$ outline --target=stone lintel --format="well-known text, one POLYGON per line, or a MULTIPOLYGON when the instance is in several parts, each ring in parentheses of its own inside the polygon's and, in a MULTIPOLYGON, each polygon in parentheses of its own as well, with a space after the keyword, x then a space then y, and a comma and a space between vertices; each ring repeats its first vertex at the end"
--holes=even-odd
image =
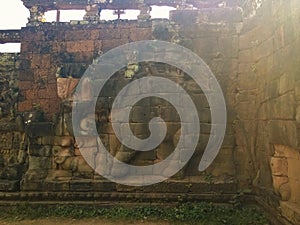
POLYGON ((19 43, 21 42, 20 31, 21 30, 0 30, 0 44, 11 43, 19 43))

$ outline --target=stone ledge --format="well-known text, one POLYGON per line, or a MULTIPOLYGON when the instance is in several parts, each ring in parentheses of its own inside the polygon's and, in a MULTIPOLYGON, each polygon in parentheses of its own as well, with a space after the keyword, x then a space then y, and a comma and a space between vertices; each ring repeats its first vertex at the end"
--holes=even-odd
POLYGON ((172 179, 156 184, 148 186, 142 187, 135 187, 117 184, 102 179, 98 180, 90 179, 69 179, 61 181, 49 180, 22 180, 21 190, 25 192, 47 191, 71 193, 74 192, 83 192, 81 193, 90 192, 108 192, 131 193, 154 193, 152 192, 163 193, 167 195, 170 193, 174 193, 190 195, 191 194, 217 193, 233 194, 237 192, 237 185, 235 181, 230 179, 226 180, 216 180, 212 182, 207 182, 204 178, 191 176, 180 180, 172 179))
POLYGON ((0 30, 0 44, 9 43, 19 43, 21 42, 20 31, 21 30, 0 30))
MULTIPOLYGON (((79 192, 65 193, 67 192, 20 192, 18 193, 0 192, 0 206, 11 205, 17 205, 21 202, 31 204, 47 205, 56 204, 69 204, 69 203, 85 205, 115 205, 116 201, 119 204, 132 204, 149 203, 154 204, 159 203, 163 204, 164 203, 193 202, 198 202, 229 203, 234 198, 235 194, 218 194, 214 193, 206 194, 198 194, 158 193, 128 193, 106 192, 85 193, 79 192)), ((244 197, 244 201, 248 203, 246 204, 251 204, 255 203, 253 195, 249 195, 244 197)))

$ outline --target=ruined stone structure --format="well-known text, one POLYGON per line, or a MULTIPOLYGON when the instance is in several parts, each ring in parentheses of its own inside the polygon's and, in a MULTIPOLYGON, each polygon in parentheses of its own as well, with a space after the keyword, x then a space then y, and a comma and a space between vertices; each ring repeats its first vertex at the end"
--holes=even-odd
MULTIPOLYGON (((114 1, 110 4, 103 1, 60 1, 42 0, 30 1, 24 0, 24 5, 30 9, 31 15, 27 26, 19 30, 0 32, 0 43, 21 42, 21 54, 0 54, 0 69, 0 199, 6 201, 27 200, 70 201, 83 200, 93 202, 140 199, 140 201, 173 200, 206 200, 218 202, 229 202, 239 190, 252 189, 247 199, 254 200, 275 216, 276 223, 300 224, 300 154, 300 5, 298 0, 265 0, 254 16, 250 3, 241 5, 239 1, 227 1, 227 5, 219 6, 219 1, 207 6, 205 1, 159 1, 154 0, 136 1, 114 1), (148 136, 147 123, 152 116, 160 116, 167 122, 168 130, 167 136, 161 145, 153 151, 137 153, 122 146, 114 134, 110 120, 110 111, 115 95, 129 82, 143 76, 162 76, 177 82, 190 94, 198 110, 201 124, 201 134, 196 151, 189 163, 183 170, 167 181, 159 184, 138 188, 114 184, 94 173, 84 160, 74 139, 71 121, 73 93, 81 77, 94 59, 117 46, 140 40, 164 40, 184 46, 198 55, 208 64, 221 86, 226 100, 228 119, 226 134, 221 150, 213 164, 204 172, 200 173, 197 168, 210 135, 211 121, 210 109, 204 94, 195 82, 185 73, 172 66, 151 62, 130 65, 115 74, 100 95, 95 115, 89 115, 81 124, 83 130, 88 126, 88 119, 96 118, 100 138, 112 155, 133 165, 149 165, 163 160, 173 151, 180 126, 180 120, 174 108, 166 102, 154 98, 139 102, 132 110, 132 130, 139 137, 148 136), (57 22, 49 23, 43 21, 43 12, 55 9, 87 9, 84 20, 67 23, 57 22), (141 14, 137 20, 125 20, 103 21, 98 14, 99 8, 112 10, 141 9, 141 14), (170 12, 170 19, 149 19, 150 5, 168 5, 178 8, 170 12)), ((85 92, 80 95, 81 99, 89 99, 91 84, 87 79, 85 92)), ((98 144, 93 140, 86 140, 87 151, 98 144)))

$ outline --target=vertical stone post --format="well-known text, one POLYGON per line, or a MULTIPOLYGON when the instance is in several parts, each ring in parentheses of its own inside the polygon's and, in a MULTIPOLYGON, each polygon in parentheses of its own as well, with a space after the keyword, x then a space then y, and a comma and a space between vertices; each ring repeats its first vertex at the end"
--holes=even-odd
POLYGON ((140 4, 138 8, 140 9, 140 14, 138 16, 138 20, 146 20, 151 18, 150 14, 151 10, 151 7, 149 5, 145 4, 140 4))
POLYGON ((28 20, 29 23, 28 24, 32 25, 36 25, 35 24, 40 22, 44 22, 44 17, 45 9, 42 7, 38 5, 35 5, 29 8, 30 14, 30 18, 28 20))
POLYGON ((95 21, 100 20, 99 10, 99 6, 96 4, 92 4, 87 5, 85 9, 86 13, 84 16, 84 20, 91 21, 95 21))

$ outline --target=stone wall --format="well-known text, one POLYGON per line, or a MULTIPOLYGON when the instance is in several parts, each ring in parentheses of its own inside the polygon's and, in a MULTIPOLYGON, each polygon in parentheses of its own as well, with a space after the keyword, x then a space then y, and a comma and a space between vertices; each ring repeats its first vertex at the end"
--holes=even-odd
MULTIPOLYGON (((199 9, 200 10, 182 9, 171 11, 170 20, 161 19, 130 21, 71 21, 71 23, 42 23, 38 21, 20 31, 21 55, 1 54, 1 97, 6 101, 1 101, 0 134, 1 139, 0 191, 21 191, 11 195, 14 200, 20 195, 30 198, 77 200, 83 198, 87 200, 128 198, 138 196, 147 199, 157 199, 167 195, 173 199, 182 194, 188 199, 228 201, 238 190, 252 189, 257 197, 257 201, 267 208, 281 213, 286 219, 295 224, 299 224, 299 193, 300 103, 300 50, 300 8, 297 0, 278 1, 266 0, 253 18, 244 19, 242 9, 235 7, 199 9), (73 136, 71 117, 74 90, 87 67, 100 55, 117 46, 135 41, 151 39, 162 40, 179 44, 191 50, 198 55, 207 63, 219 82, 225 96, 228 118, 226 134, 219 154, 211 166, 204 172, 199 172, 197 168, 210 135, 211 121, 210 109, 204 94, 195 83, 183 72, 169 65, 147 62, 125 68, 114 75, 105 87, 98 99, 96 110, 96 115, 87 113, 86 117, 81 123, 82 129, 87 128, 90 118, 96 118, 100 138, 112 155, 123 161, 136 165, 149 165, 165 159, 172 151, 179 127, 179 120, 174 108, 165 102, 155 99, 143 101, 133 107, 132 114, 132 129, 138 135, 148 135, 147 122, 154 115, 160 115, 166 120, 169 128, 166 139, 157 149, 141 154, 132 152, 120 144, 111 128, 110 113, 112 101, 121 88, 137 77, 150 75, 167 77, 179 83, 191 96, 197 107, 201 124, 201 136, 194 155, 186 167, 168 181, 147 187, 135 188, 112 183, 96 174, 86 163, 73 136), (15 81, 19 74, 17 86, 15 81)), ((91 84, 87 79, 84 83, 86 91, 81 93, 79 97, 88 100, 91 96, 91 84)), ((93 150, 97 144, 95 140, 87 139, 87 151, 93 150)))
POLYGON ((300 46, 299 20, 300 12, 299 1, 290 1, 265 1, 255 17, 245 21, 239 40, 239 61, 236 87, 237 93, 235 98, 236 104, 237 119, 235 128, 237 145, 236 151, 237 155, 238 175, 239 183, 244 183, 250 178, 260 197, 266 203, 281 211, 290 220, 296 224, 300 223, 294 212, 299 213, 299 202, 298 198, 299 192, 299 167, 300 163, 298 155, 300 139, 299 120, 299 84, 300 74, 299 66, 300 58, 299 54, 300 46))
POLYGON ((2 30, 4 31, 0 31, 0 38, 1 42, 0 42, 1 44, 6 43, 19 43, 21 38, 20 37, 20 30, 2 30))
POLYGON ((0 56, 0 124, 0 175, 0 189, 4 191, 12 191, 19 190, 20 185, 20 181, 24 172, 26 169, 26 153, 24 147, 25 146, 24 139, 23 124, 20 117, 17 112, 18 90, 19 54, 14 54, 2 53, 0 56))
MULTIPOLYGON (((197 11, 183 10, 171 12, 170 19, 177 24, 177 30, 179 39, 178 43, 192 50, 204 60, 210 68, 220 84, 224 94, 228 114, 227 121, 227 129, 224 141, 221 149, 214 163, 208 169, 206 173, 216 177, 233 178, 236 180, 236 168, 234 156, 235 141, 233 125, 235 119, 234 104, 233 97, 235 93, 235 86, 237 73, 238 57, 238 48, 239 34, 242 27, 242 11, 238 9, 226 8, 217 8, 215 9, 205 9, 197 11)), ((202 141, 208 139, 209 134, 205 134, 208 135, 200 137, 201 146, 207 143, 202 141)), ((210 120, 204 119, 201 124, 209 127, 210 120)), ((193 161, 198 163, 202 154, 197 157, 194 155, 193 161)), ((200 117, 208 117, 207 112, 200 112, 200 117)))
MULTIPOLYGON (((210 168, 202 174, 197 168, 208 140, 211 126, 210 110, 204 94, 191 79, 181 71, 170 66, 153 63, 139 64, 138 76, 152 75, 165 76, 181 84, 191 95, 199 111, 201 124, 201 136, 195 153, 188 165, 176 177, 186 184, 193 177, 192 183, 208 185, 209 189, 213 190, 234 192, 236 188, 235 176, 234 151, 235 143, 233 126, 234 116, 234 105, 230 99, 234 91, 234 79, 236 75, 238 51, 237 45, 238 37, 242 24, 242 11, 228 8, 225 9, 197 10, 182 10, 174 11, 170 20, 163 20, 103 22, 94 23, 85 21, 55 24, 45 23, 40 26, 24 27, 21 32, 22 43, 20 61, 21 72, 19 77, 20 99, 18 107, 19 111, 25 113, 24 117, 28 141, 29 167, 24 176, 21 187, 22 191, 72 191, 79 190, 110 191, 115 189, 113 184, 106 189, 101 185, 104 181, 85 162, 74 139, 71 123, 71 100, 74 89, 86 69, 96 57, 115 47, 134 41, 155 39, 174 42, 189 48, 197 54, 209 65, 216 76, 226 96, 229 117, 226 135, 219 156, 210 168), (194 23, 187 26, 186 22, 192 12, 195 19, 194 23), (26 113, 30 112, 29 118, 26 113), (85 186, 86 182, 91 185, 85 186)), ((146 165, 164 160, 173 150, 173 137, 180 127, 178 117, 171 106, 158 100, 151 100, 153 106, 146 101, 135 106, 132 113, 133 129, 139 134, 147 135, 147 122, 151 116, 158 114, 164 118, 168 125, 168 138, 157 149, 146 154, 136 154, 123 148, 117 140, 111 129, 110 112, 113 99, 123 86, 129 83, 133 75, 123 77, 122 71, 109 82, 99 99, 96 111, 99 119, 99 130, 101 139, 112 154, 122 161, 128 161, 136 165, 146 165)), ((88 148, 95 147, 97 141, 89 140, 88 148)), ((80 97, 87 100, 91 94, 87 91, 80 97)), ((207 192, 205 187, 202 191, 194 189, 195 193, 207 192)), ((90 84, 86 82, 85 91, 90 89, 90 84)))
POLYGON ((80 78, 86 69, 98 55, 103 53, 115 47, 129 42, 151 38, 151 25, 143 26, 133 22, 121 22, 117 23, 113 22, 108 22, 96 25, 88 24, 74 24, 62 23, 58 25, 45 24, 35 27, 26 27, 21 30, 21 72, 19 77, 22 99, 19 104, 19 111, 23 112, 27 111, 31 111, 35 108, 40 108, 45 114, 46 118, 50 119, 53 114, 59 112, 60 101, 57 90, 57 77, 65 78, 69 77, 76 78, 80 78))

